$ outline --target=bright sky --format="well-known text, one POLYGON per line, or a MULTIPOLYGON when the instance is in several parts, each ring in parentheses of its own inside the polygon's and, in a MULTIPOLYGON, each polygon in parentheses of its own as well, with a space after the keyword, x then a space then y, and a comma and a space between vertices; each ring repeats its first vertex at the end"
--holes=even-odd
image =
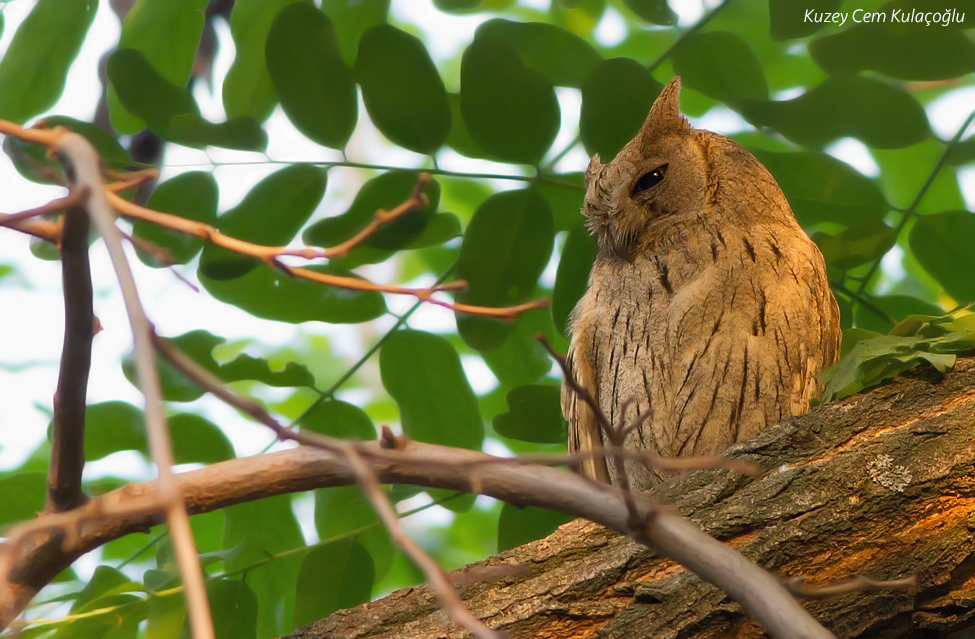
MULTIPOLYGON (((24 235, 0 231, 0 263, 16 265, 19 275, 1 280, 0 354, 0 468, 16 467, 43 440, 49 419, 48 411, 56 384, 63 328, 62 295, 58 262, 41 262, 31 255, 24 235)), ((145 268, 133 255, 131 259, 146 309, 163 335, 174 335, 202 327, 231 340, 261 338, 247 350, 255 355, 289 344, 300 344, 306 335, 331 335, 333 348, 356 358, 366 344, 395 321, 387 316, 365 327, 313 323, 300 326, 261 320, 190 289, 168 271, 145 268)), ((112 270, 101 242, 92 248, 92 269, 96 294, 96 313, 105 329, 96 337, 88 401, 119 399, 141 405, 140 393, 123 378, 118 361, 131 349, 131 336, 112 270)), ((220 211, 235 205, 253 184, 279 167, 260 163, 264 155, 216 149, 205 152, 168 145, 162 173, 164 179, 186 170, 209 170, 212 162, 223 164, 213 170, 220 184, 220 211)), ((118 40, 119 22, 104 0, 69 78, 64 96, 50 112, 91 120, 101 91, 96 71, 98 59, 118 40)), ((426 33, 428 46, 437 60, 454 54, 472 39, 474 30, 487 16, 450 16, 435 10, 430 0, 393 0, 392 15, 396 20, 412 23, 426 33)), ((339 159, 338 152, 313 145, 296 131, 278 109, 268 123, 270 159, 291 161, 339 159)), ((368 122, 365 110, 360 104, 360 123, 347 151, 353 160, 403 166, 418 166, 424 158, 388 144, 368 122)), ((0 155, 0 211, 13 212, 37 206, 63 194, 60 188, 39 186, 21 179, 6 156, 0 155)), ((217 402, 202 399, 185 409, 199 410, 226 429, 240 456, 258 452, 271 440, 267 433, 217 402)), ((975 89, 967 88, 945 95, 927 109, 931 123, 941 137, 951 137, 975 101, 975 89)), ((214 95, 200 83, 194 91, 205 116, 218 122, 224 118, 219 90, 234 53, 228 26, 220 22, 217 30, 221 48, 215 63, 214 95)), ((315 216, 319 217, 343 211, 363 181, 361 171, 332 169, 326 196, 315 216)), ((135 453, 121 453, 88 465, 86 476, 113 474, 135 479, 148 477, 150 470, 135 453)), ((838 140, 828 151, 870 176, 879 170, 864 146, 854 139, 838 140)), ((575 136, 580 100, 578 90, 558 89, 563 109, 563 128, 553 148, 559 150, 575 136)), ((728 134, 748 127, 738 115, 727 109, 717 109, 694 121, 694 125, 728 134)), ((446 150, 437 158, 445 169, 506 173, 513 167, 471 160, 446 150)), ((437 331, 454 328, 451 312, 427 305, 411 319, 410 326, 437 331)), ((7 24, 0 45, 3 52, 17 28, 34 4, 33 0, 17 0, 2 7, 7 24)), ((628 25, 611 7, 594 33, 601 43, 611 45, 623 39, 628 25)), ((463 362, 476 392, 487 391, 497 383, 479 358, 470 357, 463 362)), ((693 24, 706 8, 700 0, 670 1, 684 25, 693 24)), ((589 160, 578 148, 558 163, 559 170, 583 170, 589 160)), ((963 189, 970 208, 975 208, 975 168, 964 171, 963 189)), ((393 277, 389 265, 371 267, 365 275, 381 282, 393 277)), ((392 311, 403 312, 414 300, 389 296, 387 300, 392 311)), ((546 10, 550 0, 522 0, 522 4, 546 10)), ((899 269, 899 256, 890 254, 884 267, 899 269)), ((283 397, 285 390, 269 389, 266 398, 283 397)), ((193 281, 194 267, 183 267, 179 271, 193 281)), ((496 188, 511 188, 517 184, 498 180, 496 188)), ((543 277, 554 278, 554 261, 543 277)))

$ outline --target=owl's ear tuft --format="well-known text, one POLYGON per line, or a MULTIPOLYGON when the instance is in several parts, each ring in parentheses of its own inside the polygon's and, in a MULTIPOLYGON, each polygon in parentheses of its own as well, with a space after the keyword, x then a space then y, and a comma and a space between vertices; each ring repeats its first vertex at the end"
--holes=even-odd
POLYGON ((669 133, 687 134, 691 132, 691 127, 681 112, 679 105, 679 96, 681 84, 680 76, 675 76, 661 92, 653 104, 650 112, 637 137, 646 142, 650 142, 669 133))
POLYGON ((601 172, 603 165, 600 161, 600 157, 598 153, 593 155, 584 176, 584 185, 587 190, 591 181, 591 180, 601 172))

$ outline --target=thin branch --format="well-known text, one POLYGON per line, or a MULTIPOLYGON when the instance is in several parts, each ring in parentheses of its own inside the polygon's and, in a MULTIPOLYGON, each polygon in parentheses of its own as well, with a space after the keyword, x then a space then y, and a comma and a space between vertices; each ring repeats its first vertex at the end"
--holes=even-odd
POLYGON ((18 214, 4 214, 0 213, 0 227, 6 227, 38 238, 49 242, 55 245, 59 244, 61 240, 61 234, 62 220, 52 221, 33 219, 10 220, 9 218, 18 214))
POLYGON ((431 180, 430 174, 425 172, 419 175, 416 185, 409 198, 396 207, 388 211, 380 209, 375 212, 374 217, 366 227, 344 242, 323 251, 325 257, 329 258, 336 257, 344 257, 351 250, 373 234, 380 228, 411 211, 424 207, 429 204, 429 199, 422 193, 431 180))
MULTIPOLYGON (((894 237, 898 238, 908 223, 917 213, 917 209, 943 167, 947 162, 953 149, 958 143, 966 130, 975 119, 975 110, 973 110, 952 138, 947 143, 941 155, 929 173, 914 199, 904 211, 901 219, 894 232, 894 237)), ((872 263, 867 272, 863 277, 857 290, 857 294, 862 294, 866 289, 870 281, 880 266, 884 256, 880 256, 872 263)))
POLYGON ((82 189, 74 189, 69 191, 69 195, 63 198, 52 200, 43 206, 12 214, 6 214, 0 217, 0 227, 7 226, 15 227, 17 222, 40 216, 54 214, 76 206, 83 203, 87 198, 87 193, 82 189))
POLYGON ((718 456, 664 457, 651 452, 625 449, 614 449, 610 447, 594 447, 594 448, 572 453, 546 453, 524 454, 509 458, 498 458, 490 460, 531 464, 535 463, 550 466, 575 466, 590 458, 610 454, 619 454, 628 460, 636 461, 650 468, 661 470, 684 471, 712 469, 729 470, 750 476, 760 476, 761 470, 756 464, 740 459, 726 458, 718 456))
POLYGON ((912 575, 900 579, 880 581, 863 576, 859 576, 834 584, 819 586, 807 586, 803 578, 788 580, 784 584, 793 595, 807 599, 823 599, 833 597, 838 595, 871 590, 895 590, 908 591, 916 589, 918 585, 917 577, 912 575))
MULTIPOLYGON (((547 300, 542 299, 514 306, 496 308, 449 302, 431 297, 438 292, 463 290, 467 283, 459 279, 449 283, 421 289, 392 285, 378 284, 361 278, 324 273, 306 268, 289 266, 280 261, 280 257, 288 256, 309 259, 334 257, 340 255, 345 248, 336 253, 330 253, 330 249, 319 249, 308 247, 301 249, 290 249, 286 247, 259 245, 225 235, 210 225, 142 207, 111 192, 105 192, 105 196, 113 208, 126 217, 148 221, 163 227, 198 237, 217 246, 257 259, 294 277, 337 288, 414 296, 419 299, 461 313, 512 320, 521 314, 530 310, 547 307, 547 300)), ((417 198, 412 198, 396 209, 398 216, 414 207, 417 198)), ((354 239, 357 243, 362 241, 366 236, 360 233, 354 239)), ((370 233, 385 223, 372 224, 370 233)))
MULTIPOLYGON (((459 472, 463 482, 458 489, 486 494, 519 505, 538 505, 537 499, 520 494, 514 499, 501 497, 491 489, 501 467, 503 492, 510 487, 511 476, 524 471, 531 490, 546 491, 545 487, 534 484, 540 474, 554 472, 575 484, 581 482, 595 503, 604 498, 622 507, 625 520, 615 519, 613 524, 576 511, 561 501, 553 508, 577 516, 584 516, 628 535, 669 557, 728 592, 775 637, 822 638, 834 637, 815 621, 791 596, 777 579, 730 548, 717 541, 683 518, 668 513, 648 495, 631 492, 624 484, 617 493, 607 491, 606 486, 569 473, 535 465, 527 466, 515 463, 477 464, 494 458, 477 452, 436 446, 453 452, 447 461, 425 460, 420 471, 423 486, 444 472, 459 472), (470 470, 475 464, 479 465, 476 474, 470 470)), ((363 482, 363 468, 355 466, 354 458, 370 465, 369 472, 382 475, 376 467, 399 461, 399 456, 418 446, 425 447, 433 446, 410 441, 404 436, 395 437, 387 428, 378 442, 351 443, 316 433, 292 432, 282 426, 256 402, 240 397, 228 390, 218 378, 171 344, 156 338, 155 343, 161 354, 183 374, 206 390, 265 424, 281 437, 294 440, 328 452, 349 469, 352 481, 363 482)), ((448 606, 451 615, 458 612, 448 606)), ((381 476, 383 483, 392 483, 381 476)), ((442 599, 446 595, 438 589, 442 599)))
MULTIPOLYGON (((382 483, 405 484, 464 491, 471 489, 470 466, 478 463, 481 493, 512 504, 554 509, 576 517, 583 517, 624 534, 634 534, 629 527, 630 514, 621 496, 570 472, 534 465, 482 463, 491 457, 480 452, 398 439, 396 450, 383 449, 379 442, 357 442, 356 449, 382 483)), ((786 591, 780 580, 676 514, 658 508, 643 494, 633 496, 641 512, 654 512, 652 523, 636 538, 726 591, 775 638, 831 638, 786 591)), ((190 512, 199 513, 281 494, 356 483, 357 479, 344 456, 307 445, 279 452, 218 463, 174 477, 190 512)), ((124 516, 100 515, 130 504, 142 504, 155 489, 153 484, 132 484, 92 499, 88 506, 59 516, 73 519, 79 535, 70 552, 51 546, 26 551, 17 574, 31 574, 33 584, 42 578, 48 581, 82 554, 123 535, 144 529, 157 522, 157 514, 147 513, 124 516)), ((41 584, 2 594, 6 605, 0 622, 8 624, 41 584)), ((29 548, 22 538, 16 547, 29 548)), ((4 572, 9 589, 12 576, 4 572)))
POLYGON ((866 293, 861 293, 850 289, 841 281, 829 280, 829 285, 839 292, 844 295, 852 302, 856 302, 875 315, 886 322, 892 327, 896 325, 897 321, 881 309, 875 305, 866 297, 866 293))
MULTIPOLYGON (((406 324, 408 320, 420 307, 425 302, 418 300, 401 316, 397 320, 367 351, 334 382, 326 389, 297 417, 292 420, 287 429, 293 430, 306 416, 324 401, 333 398, 336 391, 343 385, 374 355, 399 328, 406 324)), ((456 266, 456 261, 442 272, 434 284, 439 286, 450 276, 456 266)), ((261 452, 267 452, 277 440, 276 436, 261 452)))
POLYGON ((346 448, 345 453, 349 466, 355 475, 361 488, 388 531, 393 541, 422 571, 438 598, 441 606, 454 621, 466 628, 476 639, 500 639, 507 637, 507 633, 496 631, 489 628, 472 614, 464 605, 454 586, 440 565, 434 560, 411 538, 403 530, 399 517, 377 479, 374 472, 354 447, 350 445, 346 448))
POLYGON ((132 329, 135 346, 135 362, 140 388, 145 398, 145 418, 151 456, 158 469, 159 493, 165 505, 166 518, 172 537, 178 565, 186 588, 187 605, 194 639, 211 639, 215 636, 196 546, 189 524, 188 514, 171 470, 174 460, 163 410, 159 378, 155 364, 152 340, 153 329, 143 310, 133 276, 123 249, 121 235, 103 189, 99 156, 89 142, 81 135, 69 132, 62 135, 54 148, 65 158, 66 169, 75 184, 89 190, 87 210, 105 243, 117 275, 132 329))
POLYGON ((127 172, 121 172, 110 169, 105 169, 104 176, 115 181, 104 186, 105 190, 116 193, 130 189, 158 178, 159 174, 158 170, 154 168, 148 168, 137 171, 127 172))
MULTIPOLYGON (((65 313, 65 327, 57 390, 54 399, 54 411, 51 434, 51 459, 47 480, 47 510, 59 512, 77 507, 87 500, 82 488, 82 475, 85 463, 84 451, 85 415, 93 336, 96 332, 88 248, 89 219, 85 209, 80 207, 65 213, 60 251, 65 313)), ((76 204, 87 197, 86 188, 80 187, 59 202, 71 200, 76 204)))
MULTIPOLYGON (((505 180, 525 182, 533 182, 538 179, 538 175, 518 175, 494 173, 453 171, 434 166, 425 168, 411 169, 406 169, 426 172, 435 175, 473 179, 484 179, 505 180)), ((403 171, 405 167, 349 161, 325 161, 307 162, 302 159, 302 162, 329 169, 337 167, 381 171, 403 171)), ((196 163, 173 165, 168 166, 184 168, 195 167, 270 165, 286 165, 295 164, 297 161, 287 160, 275 160, 270 159, 257 161, 196 163)))
POLYGON ((723 0, 718 6, 713 9, 685 31, 662 53, 650 64, 647 68, 651 73, 667 60, 684 42, 699 31, 724 10, 733 0, 723 0))

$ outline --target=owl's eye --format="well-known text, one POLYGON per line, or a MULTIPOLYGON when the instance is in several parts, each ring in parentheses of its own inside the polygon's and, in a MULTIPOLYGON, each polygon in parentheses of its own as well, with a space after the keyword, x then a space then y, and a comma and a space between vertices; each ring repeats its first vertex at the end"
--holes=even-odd
POLYGON ((668 165, 665 164, 645 174, 637 181, 633 189, 633 195, 645 191, 654 186, 663 180, 668 165))

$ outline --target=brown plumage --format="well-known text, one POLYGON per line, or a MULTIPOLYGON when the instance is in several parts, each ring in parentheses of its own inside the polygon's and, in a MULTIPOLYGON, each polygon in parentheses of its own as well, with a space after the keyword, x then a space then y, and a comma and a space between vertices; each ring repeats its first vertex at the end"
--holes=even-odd
MULTIPOLYGON (((680 81, 675 77, 659 96, 639 133, 606 165, 594 155, 586 174, 586 192, 583 213, 600 246, 587 291, 571 317, 572 338, 567 360, 570 374, 591 393, 610 421, 631 421, 649 410, 652 416, 626 438, 626 447, 671 456, 719 454, 735 442, 749 438, 768 426, 809 410, 809 400, 821 390, 814 375, 833 362, 839 352, 839 310, 829 288, 822 254, 798 225, 785 198, 772 176, 751 154, 727 137, 690 127, 678 108, 680 81)), ((569 425, 569 451, 587 450, 604 442, 591 410, 563 384, 562 408, 569 425)), ((665 475, 627 460, 627 474, 634 490, 647 490, 665 475)), ((598 458, 584 464, 583 472, 592 478, 618 484, 615 464, 598 458)))

